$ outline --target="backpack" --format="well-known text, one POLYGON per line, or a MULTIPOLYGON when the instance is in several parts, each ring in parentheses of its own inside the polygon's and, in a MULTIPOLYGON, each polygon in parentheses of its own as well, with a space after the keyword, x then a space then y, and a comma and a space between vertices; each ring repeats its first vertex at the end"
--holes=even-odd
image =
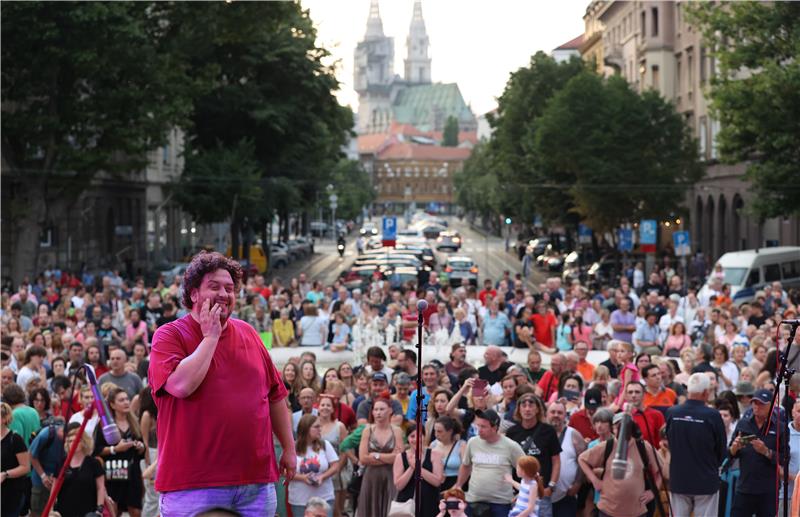
MULTIPOLYGON (((665 516, 670 515, 670 513, 665 513, 661 502, 659 489, 658 489, 649 466, 649 458, 646 451, 646 446, 644 442, 641 438, 636 438, 635 441, 641 460, 642 458, 644 472, 645 490, 650 490, 654 494, 654 498, 648 505, 648 515, 652 515, 651 507, 655 502, 655 508, 659 510, 660 515, 665 516)), ((607 462, 613 452, 615 441, 613 437, 606 442, 603 459, 603 470, 599 478, 602 480, 605 474, 607 462)))

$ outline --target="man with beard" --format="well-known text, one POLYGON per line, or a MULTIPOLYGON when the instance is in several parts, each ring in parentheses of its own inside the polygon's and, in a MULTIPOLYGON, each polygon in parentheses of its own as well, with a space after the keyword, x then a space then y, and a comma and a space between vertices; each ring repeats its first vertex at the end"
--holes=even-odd
POLYGON ((246 516, 272 515, 276 512, 277 498, 274 484, 282 473, 289 481, 294 475, 296 464, 290 414, 285 401, 287 391, 268 353, 254 329, 243 321, 230 318, 242 276, 241 266, 235 261, 215 252, 202 252, 194 257, 184 276, 183 303, 191 313, 156 330, 152 347, 149 380, 158 410, 159 464, 155 487, 161 494, 161 513, 163 517, 187 517, 214 506, 224 507, 246 516), (273 431, 281 444, 280 474, 274 456, 273 431))

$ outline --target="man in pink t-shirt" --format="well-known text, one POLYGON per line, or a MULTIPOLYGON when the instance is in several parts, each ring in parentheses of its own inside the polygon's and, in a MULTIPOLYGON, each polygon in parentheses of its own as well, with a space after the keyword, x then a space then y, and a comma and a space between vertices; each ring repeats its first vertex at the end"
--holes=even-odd
POLYGON ((154 334, 150 359, 149 381, 158 410, 159 459, 155 488, 161 494, 161 516, 166 517, 190 517, 210 508, 227 508, 245 516, 274 515, 277 503, 274 484, 282 473, 288 481, 293 477, 296 466, 290 414, 285 400, 287 392, 269 355, 255 330, 244 322, 230 318, 242 274, 240 264, 218 253, 203 252, 194 257, 184 276, 183 304, 192 311, 184 317, 160 327, 154 334), (280 472, 274 456, 273 431, 278 438, 284 451, 280 459, 280 472))

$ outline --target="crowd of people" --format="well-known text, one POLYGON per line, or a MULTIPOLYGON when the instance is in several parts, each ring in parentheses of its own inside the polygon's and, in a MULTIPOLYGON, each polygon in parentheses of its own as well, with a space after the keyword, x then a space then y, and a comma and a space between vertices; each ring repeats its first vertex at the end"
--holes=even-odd
MULTIPOLYGON (((481 286, 451 286, 432 272, 423 285, 407 284, 398 289, 378 278, 353 291, 337 282, 327 286, 302 274, 285 282, 256 275, 237 286, 231 316, 248 323, 271 349, 296 347, 296 355, 278 366, 292 416, 298 471, 278 487, 279 515, 386 517, 413 514, 414 501, 421 497, 424 516, 637 516, 775 515, 778 509, 777 466, 789 455, 790 497, 800 468, 800 374, 779 400, 783 407, 769 414, 778 366, 777 349, 786 345, 788 329, 779 321, 797 317, 800 294, 774 283, 757 292, 752 303, 735 305, 719 271, 712 271, 708 289, 687 285, 666 260, 644 279, 641 267, 633 267, 616 282, 595 290, 552 277, 534 289, 519 275, 484 280, 481 286), (427 361, 419 371, 415 346, 420 299, 429 302, 421 315, 427 340, 435 337, 450 350, 449 362, 427 361), (627 439, 624 471, 611 473, 620 435, 627 439), (325 369, 316 363, 320 350, 340 354, 338 367, 325 369), (484 344, 483 364, 468 364, 467 349, 484 344), (527 361, 520 365, 508 359, 513 348, 527 349, 527 361), (415 462, 421 461, 422 494, 415 494, 415 462), (586 360, 592 350, 604 351, 608 358, 597 364, 586 360), (422 442, 422 458, 414 454, 417 442, 422 442), (422 427, 413 423, 421 411, 422 427)), ((94 414, 69 465, 55 508, 64 517, 101 514, 109 508, 135 516, 159 516, 157 406, 148 384, 151 344, 157 329, 188 315, 180 279, 147 287, 142 279, 124 280, 115 271, 98 278, 82 278, 52 269, 2 296, 2 516, 40 515, 68 450, 94 398, 80 367, 91 364, 123 440, 114 446, 106 443, 94 414)))

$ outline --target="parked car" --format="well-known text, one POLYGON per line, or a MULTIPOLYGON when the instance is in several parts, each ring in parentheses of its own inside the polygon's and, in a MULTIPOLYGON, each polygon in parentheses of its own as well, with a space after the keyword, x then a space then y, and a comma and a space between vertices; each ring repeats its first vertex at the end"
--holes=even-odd
POLYGON ((308 251, 308 254, 313 254, 314 250, 315 240, 309 236, 304 237, 297 237, 295 240, 299 243, 305 246, 308 251))
POLYGON ((293 259, 297 259, 306 256, 308 250, 304 244, 293 239, 286 242, 290 255, 293 259))
POLYGON ((290 261, 290 256, 286 247, 281 246, 277 244, 271 244, 270 249, 270 257, 273 268, 278 269, 289 266, 290 261))
POLYGON ((474 261, 469 257, 461 255, 448 256, 443 272, 447 275, 448 283, 453 287, 469 284, 474 286, 478 286, 478 268, 474 261))
POLYGON ((436 240, 436 250, 450 249, 456 252, 460 250, 462 243, 462 239, 460 235, 457 231, 441 231, 436 240))
POLYGON ((434 224, 430 224, 432 225, 427 225, 422 228, 422 233, 426 239, 436 239, 441 232, 445 230, 444 226, 434 224))
POLYGON ((322 237, 330 232, 330 225, 323 221, 314 221, 309 224, 309 229, 312 235, 322 237))

